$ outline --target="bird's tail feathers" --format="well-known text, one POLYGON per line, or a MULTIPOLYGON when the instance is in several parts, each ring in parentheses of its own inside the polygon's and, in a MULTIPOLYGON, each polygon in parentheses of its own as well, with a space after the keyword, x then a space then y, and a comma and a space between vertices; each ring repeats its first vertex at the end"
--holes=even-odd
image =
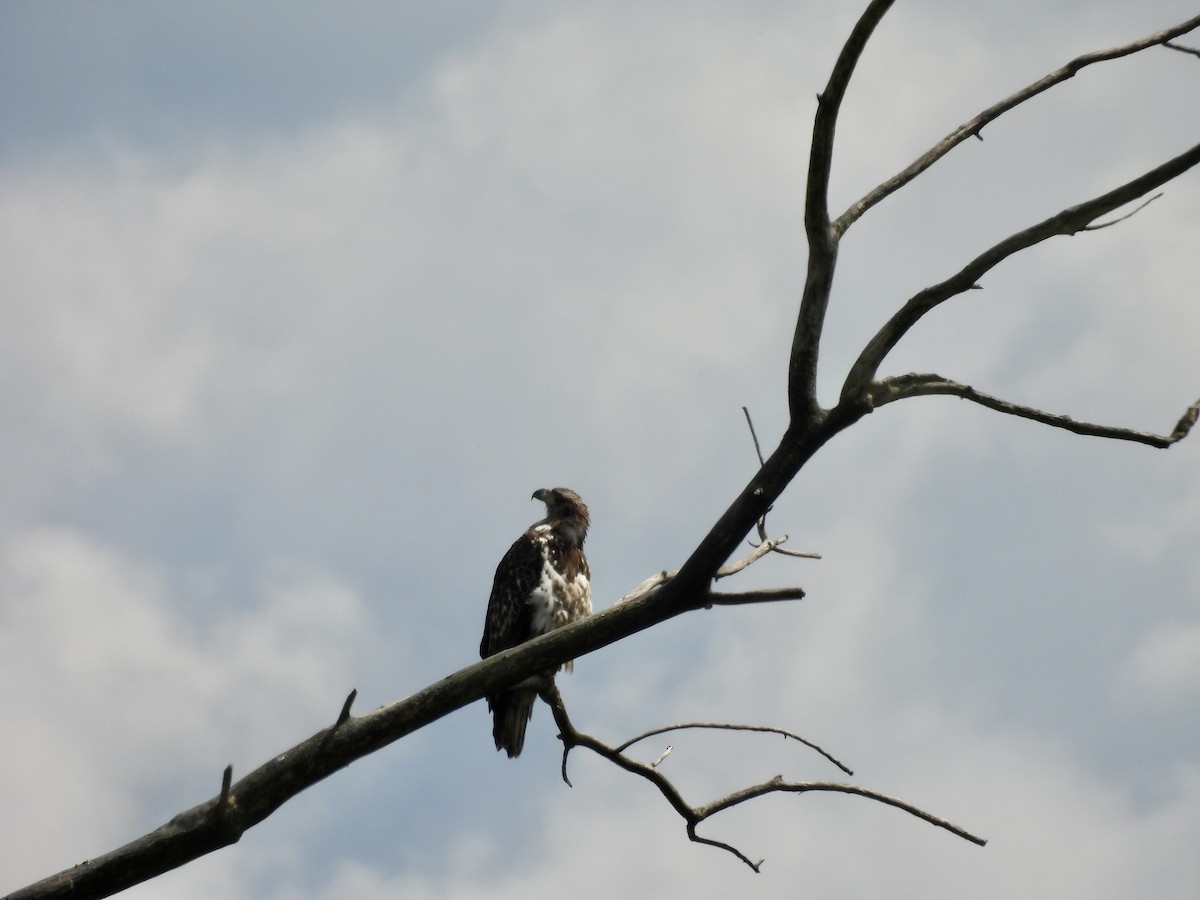
POLYGON ((534 704, 537 697, 536 691, 525 689, 507 691, 489 698, 489 705, 493 713, 493 734, 497 750, 504 749, 510 758, 518 757, 522 750, 527 725, 531 718, 534 704))

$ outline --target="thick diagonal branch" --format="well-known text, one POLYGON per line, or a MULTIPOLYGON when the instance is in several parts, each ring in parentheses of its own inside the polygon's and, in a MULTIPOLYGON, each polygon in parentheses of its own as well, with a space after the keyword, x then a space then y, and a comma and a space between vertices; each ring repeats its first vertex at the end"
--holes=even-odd
POLYGON ((921 291, 908 300, 871 339, 851 368, 842 390, 842 400, 849 401, 864 398, 883 360, 906 333, 928 312, 948 299, 978 286, 979 279, 998 264, 1017 253, 1055 236, 1076 234, 1099 218, 1144 195, 1200 163, 1200 143, 1178 156, 1108 192, 1062 211, 1002 240, 982 253, 949 278, 921 291))
POLYGON ((1186 437, 1195 423, 1200 412, 1200 399, 1191 404, 1168 436, 1120 427, 1081 422, 1065 415, 1051 413, 1007 401, 979 391, 973 387, 932 374, 911 373, 876 382, 871 391, 872 402, 877 406, 914 396, 943 395, 959 397, 999 412, 1027 419, 1082 435, 1135 442, 1158 448, 1166 448, 1186 437))
POLYGON ((1079 56, 1060 68, 986 109, 948 134, 944 138, 904 169, 876 187, 849 207, 832 225, 834 233, 840 236, 869 209, 902 188, 968 138, 979 135, 984 127, 1028 100, 1071 78, 1087 66, 1128 56, 1149 48, 1161 45, 1184 50, 1168 43, 1174 38, 1200 27, 1200 15, 1180 24, 1121 46, 1092 52, 1079 56))

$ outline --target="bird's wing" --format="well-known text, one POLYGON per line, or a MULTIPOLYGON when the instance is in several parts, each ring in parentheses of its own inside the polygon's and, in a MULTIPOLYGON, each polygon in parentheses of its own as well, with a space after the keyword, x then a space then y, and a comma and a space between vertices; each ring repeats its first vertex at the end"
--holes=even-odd
POLYGON ((484 632, 480 647, 480 655, 484 658, 524 642, 530 637, 532 614, 528 599, 540 578, 544 561, 540 545, 528 531, 515 541, 498 565, 488 605, 484 632))

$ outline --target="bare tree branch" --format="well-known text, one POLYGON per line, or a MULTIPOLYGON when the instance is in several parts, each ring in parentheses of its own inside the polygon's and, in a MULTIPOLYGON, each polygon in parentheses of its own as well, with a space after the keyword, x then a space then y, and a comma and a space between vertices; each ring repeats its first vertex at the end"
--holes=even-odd
POLYGON ((848 400, 864 397, 882 361, 906 333, 928 312, 946 300, 977 286, 979 279, 994 267, 1011 256, 1055 236, 1075 234, 1099 218, 1144 195, 1200 163, 1200 143, 1183 153, 1128 182, 1101 195, 1066 209, 1038 223, 1005 238, 978 256, 949 278, 914 295, 872 338, 851 368, 843 387, 842 398, 848 400))
POLYGON ((653 764, 645 764, 629 758, 623 751, 634 743, 651 735, 681 728, 728 728, 738 730, 773 732, 797 739, 820 752, 845 771, 849 770, 811 743, 782 730, 758 727, 714 725, 699 723, 669 727, 641 735, 615 748, 577 730, 570 720, 556 687, 551 683, 541 696, 550 707, 563 742, 562 777, 567 784, 571 784, 566 772, 568 755, 575 746, 585 747, 618 766, 651 782, 684 820, 689 840, 728 851, 756 872, 760 872, 764 860, 754 861, 732 845, 702 836, 696 830, 700 824, 718 813, 753 799, 772 793, 791 793, 796 794, 830 792, 856 795, 897 808, 980 846, 985 846, 986 840, 964 829, 909 803, 879 792, 849 784, 828 782, 787 782, 779 775, 768 781, 739 790, 702 806, 690 805, 670 780, 653 764))
POLYGON ((1163 196, 1162 191, 1148 198, 1129 212, 1114 219, 1101 223, 1085 226, 1079 231, 1094 231, 1104 229, 1128 220, 1146 207, 1151 203, 1163 196))
POLYGON ((855 773, 833 756, 819 746, 794 733, 771 726, 754 726, 723 723, 682 723, 653 729, 636 736, 615 747, 616 751, 622 753, 630 747, 651 737, 675 731, 691 729, 724 730, 768 733, 780 735, 787 739, 798 741, 821 755, 850 777, 855 773))
POLYGON ((1163 46, 1179 52, 1200 57, 1200 49, 1184 46, 1171 41, 1164 41, 1163 46))
POLYGON ((810 421, 819 410, 816 394, 816 375, 820 341, 831 288, 837 252, 837 236, 829 223, 828 192, 836 127, 840 106, 859 59, 874 30, 893 4, 893 0, 873 0, 858 21, 840 53, 824 91, 819 95, 810 153, 805 199, 805 226, 809 255, 805 283, 790 356, 788 391, 790 418, 793 424, 810 421))
POLYGON ((733 806, 769 793, 779 792, 794 793, 827 792, 851 794, 873 800, 897 808, 979 846, 986 846, 987 840, 957 825, 906 802, 880 792, 845 783, 813 782, 786 782, 777 776, 769 781, 745 789, 713 803, 696 809, 696 813, 703 819, 733 806))
POLYGON ((773 588, 734 593, 724 592, 711 592, 707 597, 705 608, 710 608, 714 606, 728 606, 797 600, 803 599, 806 595, 801 588, 773 588))
POLYGON ((1118 47, 1086 53, 981 112, 966 123, 955 129, 906 168, 878 186, 850 206, 833 224, 834 234, 841 235, 870 208, 902 188, 943 157, 952 149, 971 136, 979 137, 982 129, 1005 113, 1043 92, 1073 77, 1081 70, 1091 65, 1131 55, 1151 47, 1162 45, 1188 52, 1186 48, 1171 45, 1170 40, 1200 27, 1200 15, 1180 24, 1118 47))
POLYGON ((914 396, 944 395, 960 397, 999 412, 1027 419, 1082 435, 1135 442, 1158 448, 1166 448, 1186 437, 1200 414, 1200 399, 1187 409, 1170 435, 1160 435, 1119 427, 1080 422, 1068 416, 1050 413, 1006 401, 984 393, 968 385, 955 382, 937 375, 912 373, 877 381, 872 388, 872 401, 877 406, 914 396))
POLYGON ((751 553, 736 562, 722 566, 714 575, 714 580, 730 576, 743 570, 780 546, 787 541, 788 536, 784 535, 777 539, 766 540, 753 549, 751 553))
POLYGON ((766 463, 762 453, 760 444, 749 412, 747 407, 743 405, 742 410, 752 437, 753 443, 760 466, 766 463))
POLYGON ((703 592, 680 603, 674 596, 679 586, 668 577, 661 585, 583 620, 468 666, 406 698, 357 717, 348 712, 357 692, 349 694, 333 725, 280 754, 231 785, 232 767, 227 768, 219 795, 180 814, 161 827, 109 853, 83 863, 8 895, 4 900, 35 900, 103 898, 240 840, 242 835, 299 793, 342 768, 468 704, 540 674, 678 614, 674 610, 795 600, 805 595, 798 587, 735 593, 703 592))
MULTIPOLYGON (((780 546, 787 539, 787 535, 773 542, 767 537, 766 524, 766 514, 771 511, 769 507, 756 521, 756 527, 759 539, 759 544, 755 545, 752 540, 748 541, 756 549, 769 543, 773 545, 767 549, 780 554, 797 558, 822 559, 821 554, 814 552, 785 549, 780 546)), ((760 466, 766 465, 753 422, 747 407, 742 408, 754 445, 760 466)), ((722 577, 723 570, 719 570, 716 577, 722 577)))
MULTIPOLYGON (((724 593, 706 592, 699 606, 729 605, 780 600, 803 599, 804 593, 800 588, 786 588, 738 593, 724 593)), ((742 571, 771 552, 779 552, 779 547, 789 538, 785 535, 779 538, 767 540, 753 549, 751 553, 736 561, 720 567, 712 576, 713 581, 730 576, 742 571)), ((631 591, 616 601, 617 605, 643 598, 676 578, 679 572, 664 570, 648 578, 631 591)), ((797 551, 793 555, 809 558, 821 558, 817 555, 797 551)))

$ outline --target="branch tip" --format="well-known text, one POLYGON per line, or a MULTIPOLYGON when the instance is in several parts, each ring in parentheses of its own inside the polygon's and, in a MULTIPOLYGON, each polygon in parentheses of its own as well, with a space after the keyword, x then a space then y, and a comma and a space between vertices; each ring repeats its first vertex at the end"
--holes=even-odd
POLYGON ((874 383, 870 391, 873 404, 877 407, 896 400, 919 396, 946 395, 968 400, 998 412, 1026 419, 1081 435, 1140 443, 1160 449, 1169 447, 1185 438, 1200 416, 1200 399, 1187 409, 1170 435, 1142 432, 1127 428, 1078 421, 1069 416, 1047 412, 994 397, 965 384, 959 383, 931 373, 911 373, 904 375, 890 377, 874 383))
POLYGON ((1199 399, 1188 408, 1180 419, 1168 439, 1171 444, 1176 443, 1184 439, 1188 434, 1197 421, 1200 416, 1200 399, 1199 399))
POLYGON ((357 688, 351 690, 344 703, 335 724, 335 728, 343 724, 349 719, 351 708, 357 696, 357 688))
POLYGON ((760 466, 765 465, 765 461, 757 435, 749 412, 747 406, 742 406, 742 410, 748 426, 759 462, 760 466))
POLYGON ((1145 200, 1131 211, 1117 218, 1102 223, 1090 224, 1084 226, 1080 231, 1094 231, 1103 229, 1127 220, 1139 212, 1151 203, 1164 195, 1162 191, 1145 200))
POLYGON ((217 803, 217 809, 218 813, 223 814, 227 813, 231 807, 231 791, 233 768, 232 764, 228 764, 223 772, 221 788, 217 803))
POLYGON ((1164 41, 1163 46, 1172 50, 1195 56, 1200 57, 1200 49, 1193 48, 1178 44, 1172 41, 1164 41))

